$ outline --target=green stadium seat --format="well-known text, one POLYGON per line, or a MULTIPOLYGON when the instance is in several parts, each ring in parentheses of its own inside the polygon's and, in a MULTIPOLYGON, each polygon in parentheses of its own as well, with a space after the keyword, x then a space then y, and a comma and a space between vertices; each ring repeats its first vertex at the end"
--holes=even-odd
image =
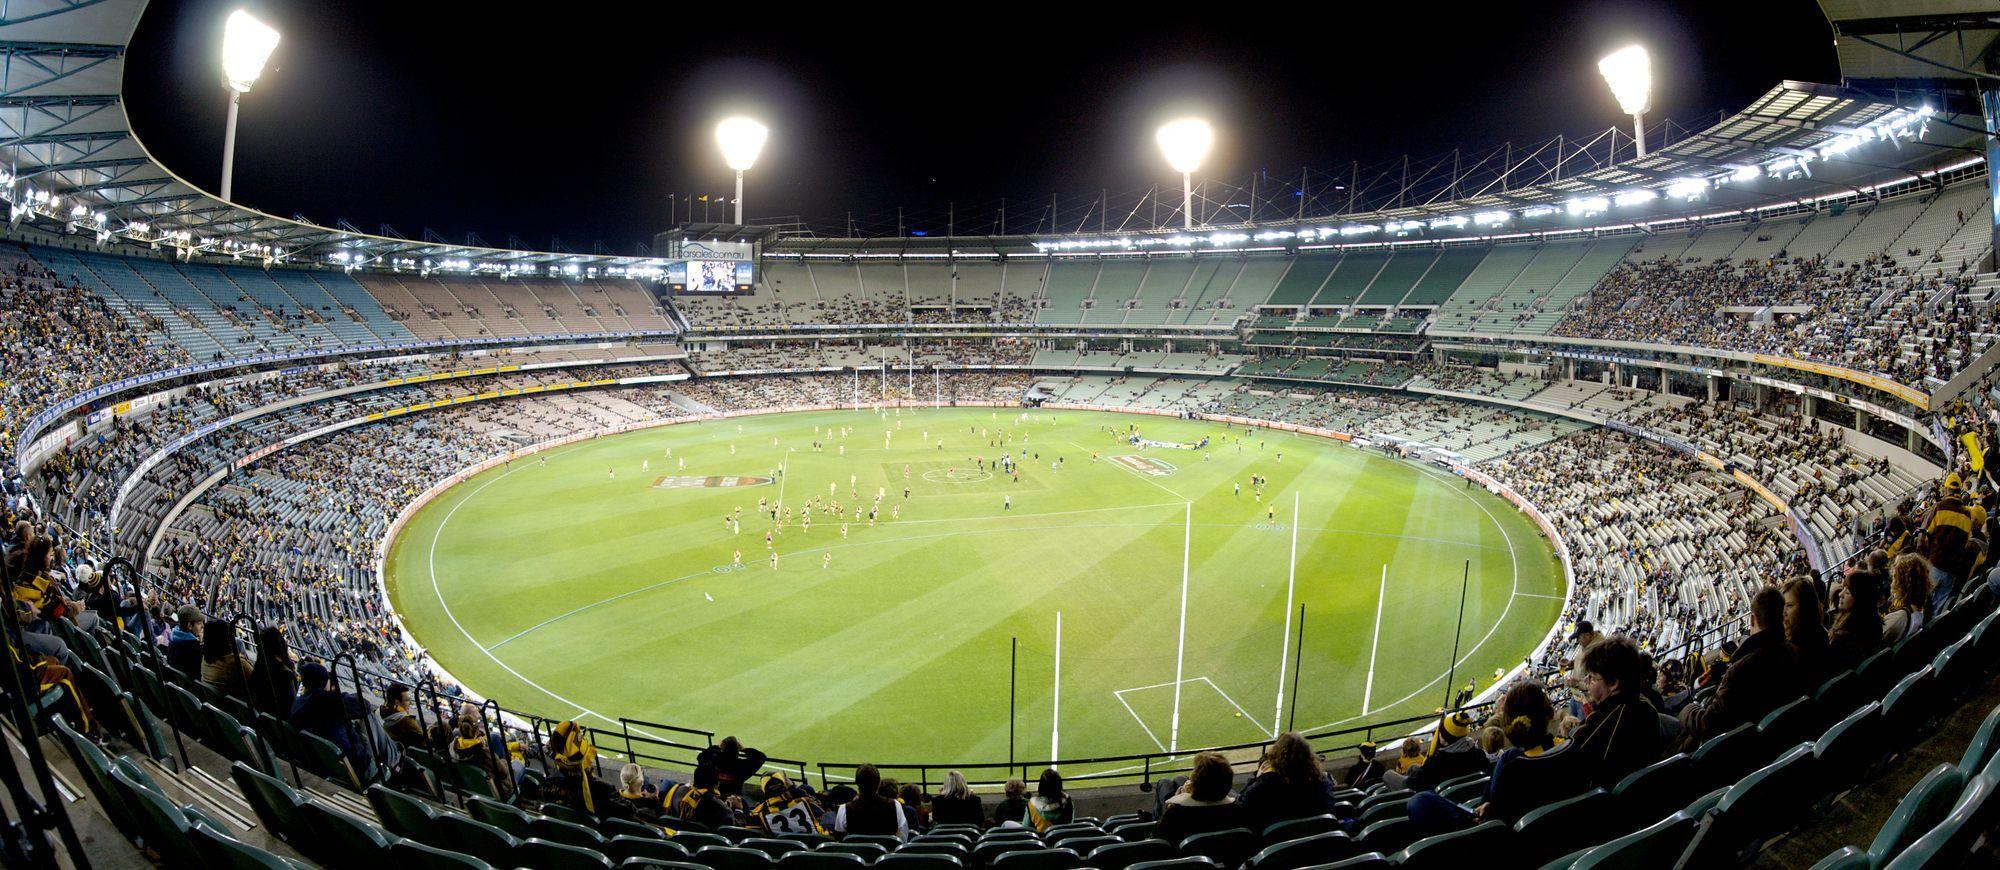
POLYGON ((1996 750, 2000 748, 2000 706, 1996 706, 1985 718, 1970 739, 1958 765, 1959 771, 1969 777, 1975 774, 1984 768, 1996 750))
POLYGON ((1869 866, 1879 868, 1900 854, 1910 843, 1942 822, 1966 789, 1967 776, 1953 765, 1941 764, 1928 773, 1910 789, 1887 818, 1870 844, 1863 852, 1868 858, 1869 866))
POLYGON ((1753 724, 1742 724, 1724 733, 1708 738, 1691 755, 1697 771, 1697 780, 1702 788, 1713 788, 1733 783, 1756 766, 1759 746, 1753 724))
MULTIPOLYGON (((904 844, 898 838, 892 835, 864 835, 850 834, 843 837, 841 842, 853 844, 857 843, 866 844, 870 843, 882 846, 887 849, 892 851, 904 844)), ((1033 839, 1033 831, 1027 831, 1029 838, 1033 839)))
POLYGON ((163 863, 170 867, 202 867, 201 857, 188 837, 190 823, 181 809, 152 787, 129 774, 124 767, 112 767, 109 777, 122 802, 132 810, 137 827, 126 832, 128 836, 137 835, 135 839, 147 850, 160 856, 163 863))
POLYGON ((390 859, 401 870, 490 870, 492 865, 476 857, 432 846, 410 839, 401 839, 392 844, 389 851, 390 859))
MULTIPOLYGON (((1040 838, 1031 828, 994 828, 983 833, 978 837, 978 842, 986 842, 1002 840, 1031 840, 1039 842, 1040 838)), ((850 835, 849 840, 861 839, 850 835)), ((878 838, 879 841, 889 838, 878 838)))
POLYGON ((318 735, 294 729, 292 733, 299 751, 303 753, 306 768, 322 778, 357 791, 361 790, 363 784, 360 776, 351 763, 332 742, 318 735))
POLYGON ((706 870, 705 866, 686 861, 665 861, 642 858, 633 858, 618 864, 619 870, 706 870))
POLYGON ((1128 866, 1126 870, 1219 870, 1220 866, 1212 859, 1201 856, 1185 856, 1183 857, 1136 863, 1128 866))
MULTIPOLYGON (((963 863, 969 863, 971 859, 971 846, 961 841, 953 839, 941 839, 937 840, 921 840, 907 844, 896 850, 896 854, 919 855, 939 855, 951 857, 963 863)), ((825 849, 828 844, 823 844, 816 848, 825 849)), ((855 844, 854 845, 869 846, 874 844, 855 844)), ((862 854, 855 852, 851 854, 862 854)))
POLYGON ((1887 751, 1882 731, 1881 705, 1877 702, 1869 702, 1829 728, 1814 744, 1814 752, 1818 760, 1823 783, 1830 792, 1837 794, 1864 781, 1887 751))
POLYGON ((1304 870, 1381 870, 1395 866, 1388 857, 1378 852, 1370 852, 1336 862, 1314 866, 1304 870))
POLYGON ((851 854, 802 850, 785 854, 778 859, 777 867, 781 870, 858 870, 867 866, 867 862, 859 856, 851 854))
POLYGON ((765 832, 744 826, 734 825, 725 825, 717 828, 714 832, 728 840, 732 845, 739 844, 746 839, 765 836, 765 832))
POLYGON ((952 856, 939 854, 910 854, 894 853, 878 859, 874 862, 874 867, 889 870, 961 870, 970 864, 952 856))
POLYGON ((1821 726, 1827 726, 1844 717, 1867 701, 1866 688, 1860 676, 1854 670, 1848 670, 1834 676, 1823 682, 1813 694, 1814 707, 1819 714, 1821 726))
POLYGON ((983 841, 976 846, 972 852, 974 863, 981 866, 989 866, 1002 855, 1014 851, 1025 851, 1043 848, 1039 840, 1009 838, 983 841))
POLYGON ((702 848, 710 846, 725 846, 730 845, 729 841, 720 835, 706 832, 682 830, 676 826, 676 832, 667 838, 671 841, 679 844, 687 849, 690 855, 702 848))
POLYGON ((387 831, 401 837, 418 837, 435 824, 436 814, 422 801, 380 784, 374 784, 368 789, 367 796, 378 819, 387 831))
POLYGON ((1615 808, 1612 796, 1602 789, 1593 789, 1580 795, 1541 806, 1523 815, 1513 828, 1518 837, 1512 853, 1532 865, 1539 865, 1560 856, 1571 849, 1572 838, 1576 833, 1606 830, 1615 808))
POLYGON ((1877 866, 1872 861, 1866 852, 1854 846, 1845 846, 1813 864, 1810 870, 1877 870, 1877 866))
POLYGON ((1801 698, 1782 705, 1769 713, 1757 725, 1762 754, 1766 757, 1771 757, 1814 736, 1819 717, 1810 699, 1801 698))
POLYGON ((1929 720, 1936 714, 1933 703, 1933 668, 1927 664, 1902 679, 1884 695, 1882 703, 1883 733, 1904 740, 1914 740, 1919 733, 1925 730, 1929 720))
POLYGON ((1490 784, 1490 776, 1483 775, 1470 778, 1462 778, 1459 783, 1448 788, 1440 788, 1437 794, 1454 803, 1466 804, 1476 800, 1482 800, 1490 784))
POLYGON ((1361 848, 1374 852, 1393 854, 1402 850, 1420 838, 1422 832, 1415 822, 1405 816, 1381 821, 1363 828, 1358 838, 1361 848))
POLYGON ((1677 812, 1643 829, 1614 839, 1585 851, 1569 865, 1569 870, 1647 870, 1673 868, 1697 830, 1698 822, 1684 812, 1677 812))
POLYGON ((313 798, 307 798, 300 804, 300 813, 311 836, 293 845, 308 856, 328 865, 346 867, 374 867, 385 860, 388 847, 395 838, 375 825, 331 807, 313 798))
POLYGON ((791 852, 807 850, 808 846, 793 840, 765 837, 754 837, 745 839, 736 845, 745 848, 750 848, 765 852, 774 860, 778 859, 791 852))
POLYGON ((1678 753, 1627 775, 1611 789, 1615 812, 1621 818, 1619 830, 1633 830, 1650 825, 1673 813, 1693 798, 1700 786, 1694 761, 1687 753, 1678 753))
POLYGON ((663 839, 621 835, 606 841, 603 851, 611 860, 620 861, 637 857, 673 861, 687 861, 691 855, 683 845, 663 839))
POLYGON ((1988 768, 1971 780, 1943 820, 1912 842, 1885 866, 1890 870, 1906 870, 1957 865, 1969 855, 1973 845, 1993 824, 1996 813, 2000 813, 2000 799, 1994 796, 2000 789, 2000 774, 1990 762, 1988 768))
MULTIPOLYGON (((893 851, 880 843, 866 842, 851 842, 839 841, 820 845, 814 850, 837 854, 850 854, 871 862, 893 851)), ((953 853, 954 857, 963 858, 969 856, 969 852, 960 847, 953 853)), ((928 848, 911 854, 941 854, 928 848)), ((933 844, 935 848, 946 844, 933 844)))
POLYGON ((1323 814, 1273 823, 1264 829, 1261 836, 1265 844, 1276 844, 1332 831, 1344 830, 1340 821, 1331 815, 1323 814))
POLYGON ((606 818, 597 823, 595 827, 607 840, 617 836, 629 836, 664 840, 666 835, 660 829, 638 821, 616 818, 606 818))
POLYGON ((426 841, 432 845, 475 856, 497 866, 514 867, 514 852, 520 841, 498 828, 456 813, 439 813, 437 817, 438 836, 450 844, 426 841))
POLYGON ((1061 848, 1038 849, 1008 852, 1001 855, 990 865, 996 870, 1070 870, 1082 866, 1081 858, 1072 850, 1061 848))
POLYGON ((97 801, 108 819, 121 831, 137 830, 137 820, 132 808, 127 806, 110 780, 111 760, 101 749, 73 729, 59 716, 51 721, 69 755, 81 774, 87 789, 97 801))
POLYGON ((599 823, 598 819, 588 813, 571 807, 561 803, 549 802, 540 805, 539 810, 541 814, 553 819, 594 828, 599 823))
MULTIPOLYGON (((537 868, 537 870, 602 870, 613 866, 607 857, 596 850, 538 839, 531 838, 521 842, 516 851, 516 862, 518 866, 537 868)), ((763 853, 752 852, 761 858, 763 853)))
POLYGON ((1406 789, 1385 789, 1368 796, 1359 804, 1359 808, 1364 814, 1369 810, 1381 805, 1390 803, 1403 804, 1416 793, 1412 790, 1406 789))
POLYGON ((1246 828, 1234 828, 1192 835, 1181 842, 1178 847, 1184 854, 1207 856, 1225 867, 1237 867, 1249 859, 1262 845, 1257 834, 1246 828))
POLYGON ((528 813, 514 806, 490 799, 474 796, 466 799, 465 806, 469 815, 474 819, 504 831, 518 839, 526 839, 532 835, 531 818, 528 813))
POLYGON ((1280 842, 1265 848, 1251 857, 1245 866, 1250 870, 1289 870, 1346 859, 1360 853, 1360 846, 1345 831, 1331 830, 1280 842))
POLYGON ((1081 855, 1086 855, 1103 845, 1118 844, 1124 842, 1115 837, 1103 834, 1091 836, 1078 836, 1050 842, 1050 846, 1070 849, 1081 855))
POLYGON ((1053 841, 1059 839, 1062 834, 1078 832, 1084 832, 1097 833, 1103 830, 1097 821, 1078 820, 1050 826, 1040 834, 1044 840, 1053 841))
POLYGON ((1811 744, 1801 744, 1787 751, 1776 760, 1730 786, 1716 807, 1702 817, 1698 832, 1681 859, 1684 865, 1700 867, 1736 865, 1753 852, 1769 837, 1786 830, 1810 812, 1816 794, 1814 758, 1811 744))
POLYGON ((1155 820, 1139 820, 1122 824, 1110 829, 1110 833, 1128 842, 1134 842, 1152 838, 1155 832, 1156 824, 1155 820))
POLYGON ((205 866, 227 870, 304 870, 308 865, 287 859, 236 839, 206 823, 198 823, 190 826, 188 836, 195 851, 201 855, 205 866))
POLYGON ((1935 696, 1938 700, 1954 702, 1966 696, 1980 685, 1974 678, 1978 669, 1973 663, 1973 658, 1969 651, 1972 644, 1971 636, 1967 635, 1943 648, 1933 660, 1935 696))
POLYGON ((1495 855, 1514 855, 1514 830, 1503 821, 1493 820, 1459 831, 1427 837, 1414 843, 1390 858, 1395 865, 1402 868, 1458 868, 1489 862, 1495 855))
POLYGON ((1155 838, 1098 847, 1086 856, 1087 864, 1100 870, 1123 870, 1132 865, 1145 862, 1167 860, 1180 854, 1173 844, 1155 838))
POLYGON ((529 818, 529 837, 600 851, 604 850, 605 838, 594 828, 545 816, 529 818))
MULTIPOLYGON (((1115 814, 1105 818, 1101 823, 1102 828, 1109 829, 1123 823, 1140 820, 1145 817, 1140 813, 1135 812, 1131 813, 1115 814)), ((936 826, 932 830, 942 830, 945 826, 936 826)))
POLYGON ((240 762, 232 766, 231 775, 238 788, 267 832, 283 841, 296 845, 300 839, 311 836, 300 809, 303 799, 288 785, 275 777, 257 771, 240 762))
POLYGON ((1891 686, 1896 678, 1902 675, 1896 670, 1893 650, 1885 649, 1877 652, 1864 659, 1855 669, 1856 673, 1862 684, 1862 694, 1866 697, 1877 697, 1891 686))

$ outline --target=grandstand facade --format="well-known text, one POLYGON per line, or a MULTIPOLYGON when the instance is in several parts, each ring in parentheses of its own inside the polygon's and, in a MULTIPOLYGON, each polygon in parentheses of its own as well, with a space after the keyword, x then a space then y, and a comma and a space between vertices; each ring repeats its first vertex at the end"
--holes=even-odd
MULTIPOLYGON (((380 584, 388 542, 415 505, 494 458, 639 427, 789 409, 1032 404, 1179 414, 1351 436, 1503 491, 1535 513, 1563 558, 1568 582, 1561 625, 1511 676, 1561 683, 1578 657, 1576 625, 1631 636, 1659 660, 1698 662, 1736 648, 1760 591, 1798 574, 1833 583, 1943 498, 1941 478, 1978 479, 2000 401, 1992 121, 1954 102, 1918 109, 1863 87, 1783 83, 1737 114, 1640 158, 1555 169, 1412 204, 1203 230, 858 239, 755 228, 760 258, 753 292, 715 297, 662 292, 660 259, 466 247, 314 226, 222 202, 151 161, 117 110, 122 49, 143 2, 49 3, 0 23, 17 56, 85 63, 8 91, 11 223, 0 246, 0 307, 6 332, 4 415, 11 515, 65 539, 77 564, 116 578, 156 621, 185 604, 213 617, 287 626, 295 655, 323 660, 374 700, 392 683, 470 698, 399 623, 380 584), (1707 181, 1695 197, 1668 192, 1688 177, 1734 177, 1747 166, 1754 181, 1707 181)), ((58 725, 51 740, 110 817, 172 866, 256 840, 334 866, 435 851, 594 863, 522 843, 565 842, 623 860, 742 843, 741 831, 618 844, 619 826, 571 812, 486 805, 510 790, 450 759, 418 758, 413 781, 372 774, 340 748, 214 703, 164 670, 149 638, 67 624, 58 628, 101 723, 89 738, 58 725), (160 772, 196 809, 179 809, 139 763, 105 756, 106 738, 160 772), (200 819, 235 802, 239 825, 200 819), (201 770, 233 763, 234 784, 201 770)), ((1944 674, 1992 676, 1993 595, 1969 580, 1902 644, 1804 692, 1809 712, 1750 723, 1649 767, 1659 795, 1620 781, 1541 815, 1427 838, 1378 791, 1339 792, 1361 827, 1308 847, 1260 830, 1251 842, 1165 843, 1150 858, 1202 855, 1224 866, 1299 867, 1379 851, 1419 866, 1599 820, 1606 835, 1570 845, 1616 852, 1640 841, 1730 861, 1801 819, 1746 820, 1777 787, 1836 786, 1827 757, 1943 718, 1944 674)), ((493 699, 484 726, 541 750, 553 726, 493 699)), ((1070 855, 1103 867, 1152 831, 1105 823, 1079 836, 1112 838, 1070 855)), ((1316 748, 1346 763, 1366 728, 1311 735, 1316 748)), ((1902 844, 1933 858, 1971 842, 1956 828, 1902 844)), ((645 756, 654 767, 694 766, 692 747, 662 740, 645 756)), ((1995 785, 1985 758, 1959 772, 1962 792, 1995 785)), ((1188 767, 1163 752, 1156 765, 1108 784, 1188 767)), ((1498 681, 1469 703, 1484 712, 1507 687, 1498 681)), ((972 834, 951 857, 985 864, 972 834)), ((1439 720, 1381 727, 1427 735, 1439 720)), ((607 752, 614 730, 587 729, 607 752)))

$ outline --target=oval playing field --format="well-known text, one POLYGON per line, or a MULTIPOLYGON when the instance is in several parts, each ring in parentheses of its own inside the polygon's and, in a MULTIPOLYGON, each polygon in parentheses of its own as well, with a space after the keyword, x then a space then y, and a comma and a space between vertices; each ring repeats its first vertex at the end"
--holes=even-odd
POLYGON ((1446 472, 1317 438, 1144 415, 981 408, 790 413, 669 426, 573 444, 481 474, 447 491, 417 514, 393 543, 386 574, 394 607, 421 644, 467 687, 517 710, 615 728, 618 717, 732 733, 776 756, 819 762, 954 763, 1005 761, 1009 754, 1010 645, 1018 639, 1012 724, 1017 758, 1100 756, 1255 741, 1286 725, 1303 730, 1425 713, 1444 702, 1463 574, 1470 565, 1456 682, 1486 682, 1530 653, 1560 614, 1560 567, 1533 523, 1506 502, 1446 472), (760 499, 793 512, 767 550, 760 499), (1004 451, 1019 461, 1019 477, 992 469, 1004 451), (1296 699, 1282 655, 1299 658, 1296 699), (1117 436, 1132 426, 1153 446, 1138 447, 1117 436), (1058 613, 1061 621, 1060 696, 1056 663, 1058 613), (864 516, 880 491, 879 518, 864 516))

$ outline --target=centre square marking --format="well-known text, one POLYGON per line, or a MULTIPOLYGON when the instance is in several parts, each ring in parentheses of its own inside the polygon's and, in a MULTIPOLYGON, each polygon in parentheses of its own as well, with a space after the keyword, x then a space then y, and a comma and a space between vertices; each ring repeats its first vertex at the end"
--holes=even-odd
POLYGON ((657 488, 700 488, 733 487, 768 485, 773 482, 773 478, 764 476, 662 476, 652 485, 657 488))
POLYGON ((1121 455, 1109 457, 1109 461, 1116 463, 1138 473, 1153 476, 1168 476, 1177 471, 1177 467, 1166 461, 1142 455, 1121 455))

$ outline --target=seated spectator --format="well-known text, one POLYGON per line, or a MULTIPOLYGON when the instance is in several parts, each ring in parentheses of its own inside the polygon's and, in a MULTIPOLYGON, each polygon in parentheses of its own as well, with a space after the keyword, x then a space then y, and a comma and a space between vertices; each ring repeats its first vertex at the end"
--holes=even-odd
POLYGON ((1661 758, 1668 744, 1662 729, 1662 718, 1642 688, 1653 682, 1648 660, 1630 637, 1615 633, 1583 651, 1578 660, 1590 712, 1559 754, 1582 768, 1573 774, 1583 784, 1611 788, 1627 775, 1661 758))
POLYGON ((1331 780, 1323 772, 1320 759, 1298 732, 1287 732, 1280 735, 1267 750, 1257 774, 1242 790, 1239 800, 1250 817, 1252 830, 1262 831, 1274 822, 1328 813, 1334 804, 1331 780))
POLYGON ((617 793, 618 797, 633 808, 633 815, 635 819, 650 820, 657 817, 658 794, 653 785, 646 779, 643 769, 638 764, 629 762, 620 767, 617 793))
POLYGON ((985 818, 980 797, 969 789, 965 777, 959 770, 947 771, 939 793, 931 798, 931 822, 936 825, 953 825, 958 824, 983 825, 985 818))
POLYGON ((1870 572, 1850 574, 1837 597, 1838 605, 1828 637, 1828 668, 1835 673, 1856 667, 1869 656, 1883 648, 1884 621, 1879 609, 1881 592, 1885 585, 1880 576, 1870 572))
POLYGON ((1689 752, 1709 738, 1746 723, 1754 723, 1775 708, 1799 696, 1805 689, 1796 652, 1783 637, 1785 597, 1776 587, 1766 585, 1753 596, 1750 609, 1751 634, 1740 644, 1711 697, 1704 702, 1691 703, 1681 711, 1680 719, 1685 729, 1682 748, 1689 752))
POLYGON ((1364 741, 1358 748, 1359 755, 1356 762, 1348 770, 1342 781, 1342 786, 1348 788, 1363 789, 1381 780, 1386 769, 1377 758, 1377 747, 1373 741, 1364 741))
POLYGON ((381 730, 380 721, 369 708, 367 702, 356 695, 340 692, 330 687, 330 673, 318 663, 309 661, 300 667, 300 683, 302 690, 289 715, 289 722, 301 731, 319 736, 334 744, 349 761, 364 782, 377 779, 379 772, 393 768, 400 758, 400 752, 381 730), (353 726, 360 724, 360 732, 353 726))
POLYGON ((1021 820, 1023 825, 1043 833, 1053 826, 1068 823, 1074 819, 1074 806, 1063 787, 1063 780, 1059 772, 1052 767, 1044 770, 1039 779, 1035 794, 1028 800, 1026 813, 1021 820))
POLYGON ((1888 610, 1883 617, 1883 640, 1886 645, 1893 645, 1922 628, 1926 621, 1931 593, 1931 567, 1925 557, 1911 552, 1896 557, 1891 570, 1890 597, 1888 610))
POLYGON ((1020 826, 1027 809, 1026 785, 1020 778, 1010 778, 1004 788, 1004 797, 996 806, 992 821, 995 826, 1020 826))
POLYGON ((713 767, 698 767, 694 771, 691 784, 676 784, 661 792, 661 805, 666 815, 701 825, 712 830, 736 823, 735 813, 717 788, 716 771, 713 767))
POLYGON ((201 637, 203 622, 199 611, 193 604, 186 604, 175 610, 173 627, 169 630, 166 654, 166 664, 187 677, 194 678, 200 674, 203 647, 201 637))
MULTIPOLYGON (((411 709, 411 687, 401 684, 393 684, 385 691, 382 720, 385 730, 393 740, 407 748, 428 749, 427 736, 418 718, 411 709)), ((257 684, 253 676, 253 686, 257 684)))
POLYGON ((596 776, 596 750, 588 735, 577 722, 571 720, 558 723, 549 730, 548 751, 554 762, 555 775, 546 779, 542 785, 545 802, 559 803, 590 816, 620 818, 632 818, 633 807, 619 797, 614 789, 596 776))
POLYGON ((1177 778, 1173 794, 1165 799, 1153 836, 1176 845, 1195 834, 1249 826, 1249 814, 1230 794, 1234 770, 1220 753, 1202 752, 1194 758, 1191 772, 1186 778, 1177 778))
POLYGON ((254 710, 280 717, 288 715, 298 691, 298 674, 284 633, 280 627, 273 625, 263 629, 259 634, 258 656, 250 671, 250 701, 254 710))
POLYGON ((1816 583, 1810 578, 1801 576, 1788 581, 1780 588, 1785 599, 1784 628, 1785 637, 1797 654, 1802 675, 1808 687, 1815 687, 1831 674, 1829 644, 1823 612, 1816 583))
POLYGON ((1549 728, 1555 711, 1543 687, 1531 681, 1519 681, 1510 686, 1499 704, 1497 718, 1503 723, 1507 747, 1494 767, 1487 787, 1486 800, 1478 807, 1469 811, 1432 791, 1424 791, 1408 799, 1409 816, 1428 832, 1464 828, 1482 819, 1501 819, 1511 824, 1528 811, 1581 790, 1580 784, 1555 774, 1557 769, 1549 765, 1529 765, 1526 760, 1540 757, 1556 745, 1549 728))
POLYGON ((1440 717, 1438 726, 1432 734, 1433 750, 1424 761, 1399 782, 1393 777, 1385 776, 1385 782, 1392 787, 1407 788, 1416 791, 1430 791, 1442 783, 1466 774, 1491 772, 1491 758, 1477 735, 1471 731, 1472 719, 1469 713, 1461 711, 1440 717))
POLYGON ((224 694, 247 702, 251 699, 251 666, 238 648, 234 623, 226 620, 210 620, 205 626, 203 636, 203 658, 199 677, 203 684, 224 694))
POLYGON ((766 760, 765 754, 757 749, 743 747, 735 736, 727 736, 716 745, 703 749, 697 757, 697 767, 708 767, 716 771, 718 787, 725 797, 741 797, 745 783, 749 782, 762 767, 766 760))
POLYGON ((809 792, 792 786, 782 773, 773 773, 765 778, 762 786, 763 800, 750 811, 750 815, 764 831, 773 836, 782 836, 786 834, 824 834, 825 830, 818 821, 823 812, 818 803, 809 792))
POLYGON ((925 796, 920 787, 914 784, 904 784, 894 788, 897 799, 909 821, 911 830, 923 830, 929 826, 929 812, 924 801, 925 796))
POLYGON ((835 814, 833 833, 893 836, 900 840, 907 840, 910 834, 907 819, 896 801, 881 794, 881 779, 879 771, 871 764, 863 764, 855 770, 855 798, 841 806, 835 814))

